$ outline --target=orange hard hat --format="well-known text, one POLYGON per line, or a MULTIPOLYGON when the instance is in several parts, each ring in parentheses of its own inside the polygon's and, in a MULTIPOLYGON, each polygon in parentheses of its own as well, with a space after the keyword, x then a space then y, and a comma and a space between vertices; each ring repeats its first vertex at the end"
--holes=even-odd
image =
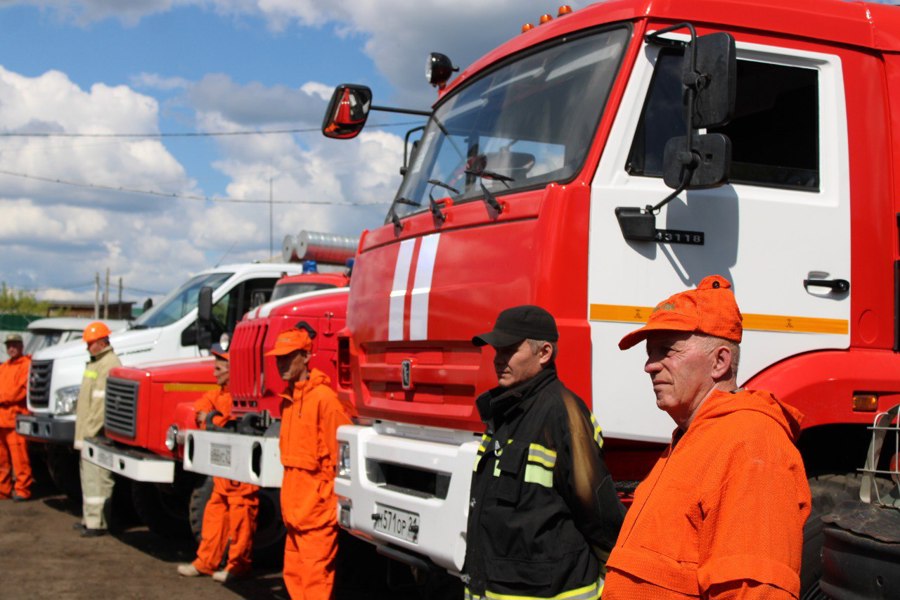
POLYGON ((100 321, 90 323, 87 327, 86 325, 82 336, 84 341, 89 344, 101 339, 109 337, 111 331, 106 324, 100 321))
POLYGON ((619 343, 619 348, 625 350, 646 339, 651 331, 677 331, 708 335, 725 339, 740 343, 742 339, 742 316, 738 307, 729 281, 720 275, 712 275, 703 279, 695 290, 690 290, 676 294, 658 304, 644 326, 624 336, 619 343))

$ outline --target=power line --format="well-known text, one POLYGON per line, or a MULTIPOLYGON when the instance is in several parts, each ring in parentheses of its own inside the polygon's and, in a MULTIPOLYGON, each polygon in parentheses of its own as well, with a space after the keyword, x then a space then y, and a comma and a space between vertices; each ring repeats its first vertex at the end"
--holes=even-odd
POLYGON ((176 199, 207 201, 218 203, 236 203, 267 204, 271 202, 281 204, 296 204, 358 207, 384 205, 391 202, 335 202, 324 200, 286 200, 248 199, 225 197, 217 197, 148 190, 143 190, 126 187, 80 182, 8 171, 0 169, 0 175, 4 175, 55 184, 82 188, 93 189, 176 199))
MULTIPOLYGON (((190 138, 244 136, 259 135, 276 135, 310 133, 322 131, 317 127, 299 128, 264 130, 247 130, 226 132, 222 131, 178 132, 136 133, 82 133, 60 132, 0 132, 0 138, 12 138, 16 137, 33 138, 190 138)), ((415 125, 419 122, 399 122, 401 123, 367 124, 366 128, 388 128, 415 125)))

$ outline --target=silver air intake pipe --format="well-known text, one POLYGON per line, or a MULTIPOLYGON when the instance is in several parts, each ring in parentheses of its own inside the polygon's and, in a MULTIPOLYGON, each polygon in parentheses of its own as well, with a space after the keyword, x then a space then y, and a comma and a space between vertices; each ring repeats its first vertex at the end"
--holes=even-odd
POLYGON ((314 232, 304 230, 299 232, 296 236, 290 235, 285 236, 282 246, 282 257, 284 262, 300 262, 308 260, 314 260, 320 263, 338 265, 345 265, 347 260, 354 257, 359 243, 359 237, 343 236, 328 233, 314 232))

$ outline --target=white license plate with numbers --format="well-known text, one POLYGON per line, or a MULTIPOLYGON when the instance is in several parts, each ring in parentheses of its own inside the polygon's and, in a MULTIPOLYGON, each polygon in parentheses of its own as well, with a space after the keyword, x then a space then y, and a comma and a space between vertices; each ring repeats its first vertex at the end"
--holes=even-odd
POLYGON ((376 504, 375 530, 412 543, 417 543, 419 528, 419 516, 418 514, 379 504, 376 504))
POLYGON ((232 450, 231 446, 226 444, 212 443, 210 446, 210 464, 223 467, 231 467, 231 462, 232 450))

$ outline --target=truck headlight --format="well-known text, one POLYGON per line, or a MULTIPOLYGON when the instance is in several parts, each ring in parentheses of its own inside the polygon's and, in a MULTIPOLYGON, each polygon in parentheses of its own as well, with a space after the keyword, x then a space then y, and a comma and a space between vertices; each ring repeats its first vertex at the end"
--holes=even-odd
POLYGON ((179 437, 179 429, 176 424, 172 424, 166 431, 164 445, 170 451, 174 451, 178 446, 180 442, 180 437, 183 439, 183 435, 179 437))
POLYGON ((337 477, 350 479, 352 471, 350 445, 346 442, 339 441, 338 450, 337 473, 337 477))
POLYGON ((69 415, 75 413, 80 389, 80 385, 65 387, 56 391, 56 401, 52 412, 56 415, 69 415))

